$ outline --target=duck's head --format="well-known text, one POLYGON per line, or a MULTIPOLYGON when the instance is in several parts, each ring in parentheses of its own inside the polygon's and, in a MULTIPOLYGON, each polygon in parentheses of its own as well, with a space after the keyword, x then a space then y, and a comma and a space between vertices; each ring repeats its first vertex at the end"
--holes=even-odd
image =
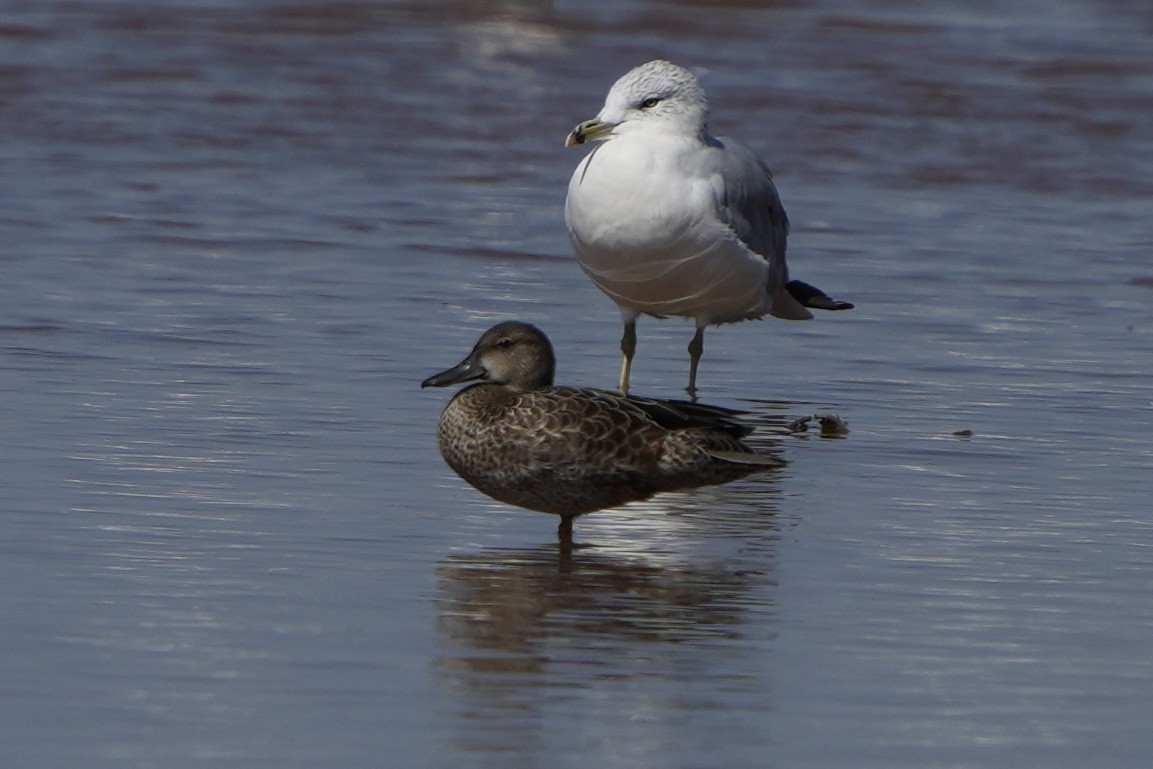
POLYGON ((549 386, 553 383, 555 368, 555 356, 550 342, 543 332, 531 324, 517 321, 507 321, 492 327, 482 335, 469 355, 457 366, 428 378, 422 383, 422 387, 436 386, 440 387, 472 381, 500 384, 517 391, 527 391, 549 386))

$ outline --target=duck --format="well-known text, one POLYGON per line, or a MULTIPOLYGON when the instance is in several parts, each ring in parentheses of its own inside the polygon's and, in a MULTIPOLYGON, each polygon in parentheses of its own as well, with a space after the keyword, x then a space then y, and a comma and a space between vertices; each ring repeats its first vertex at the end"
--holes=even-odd
POLYGON ((753 473, 781 468, 785 461, 750 448, 743 440, 753 429, 739 420, 740 411, 692 402, 642 398, 594 388, 555 386, 556 357, 550 340, 537 326, 521 321, 505 321, 486 330, 460 364, 425 379, 421 388, 469 384, 451 397, 439 417, 436 434, 439 451, 451 470, 478 491, 503 503, 559 516, 558 539, 562 545, 572 545, 573 519, 584 514, 650 498, 656 494, 730 482, 753 473))

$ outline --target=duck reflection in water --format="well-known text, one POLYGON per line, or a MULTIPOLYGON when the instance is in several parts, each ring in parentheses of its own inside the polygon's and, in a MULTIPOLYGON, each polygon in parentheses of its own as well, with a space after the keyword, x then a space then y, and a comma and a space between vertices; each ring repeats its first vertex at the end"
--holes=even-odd
POLYGON ((640 642, 680 642, 702 638, 722 639, 733 635, 742 622, 743 604, 756 584, 768 578, 754 566, 699 560, 668 565, 646 553, 602 553, 595 547, 557 553, 555 548, 540 547, 520 550, 495 550, 451 555, 438 566, 439 631, 460 645, 444 662, 460 672, 540 672, 544 665, 543 650, 556 638, 565 638, 575 651, 607 644, 627 646, 640 642))
POLYGON ((680 732, 677 725, 698 719, 698 704, 689 692, 707 693, 709 712, 722 724, 743 724, 739 715, 750 707, 772 707, 768 645, 776 615, 774 566, 778 531, 779 487, 771 475, 754 479, 750 495, 715 487, 692 497, 671 495, 636 504, 641 512, 660 517, 656 543, 625 509, 604 511, 602 526, 614 534, 610 545, 566 549, 549 546, 453 553, 437 565, 437 670, 445 697, 445 722, 456 743, 503 757, 503 764, 547 766, 558 740, 581 742, 593 734, 604 745, 673 746, 696 732, 680 732), (541 738, 555 724, 566 734, 541 738))
POLYGON ((500 501, 562 517, 557 533, 562 545, 571 545, 573 519, 578 515, 649 498, 655 494, 728 482, 756 472, 779 468, 784 461, 752 449, 740 440, 753 431, 736 419, 737 411, 693 403, 636 398, 591 388, 554 386, 555 356, 549 339, 536 326, 511 320, 488 329, 461 363, 422 382, 422 387, 477 382, 452 397, 438 421, 438 444, 443 458, 458 475, 480 491, 500 501))

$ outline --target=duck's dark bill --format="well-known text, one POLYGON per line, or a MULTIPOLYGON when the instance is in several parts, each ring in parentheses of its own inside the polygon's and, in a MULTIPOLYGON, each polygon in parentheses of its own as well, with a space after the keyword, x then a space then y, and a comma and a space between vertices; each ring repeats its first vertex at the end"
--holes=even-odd
POLYGON ((442 387, 464 382, 483 379, 487 378, 487 371, 479 363, 470 356, 456 366, 443 372, 434 375, 423 381, 421 385, 422 388, 431 386, 442 387))

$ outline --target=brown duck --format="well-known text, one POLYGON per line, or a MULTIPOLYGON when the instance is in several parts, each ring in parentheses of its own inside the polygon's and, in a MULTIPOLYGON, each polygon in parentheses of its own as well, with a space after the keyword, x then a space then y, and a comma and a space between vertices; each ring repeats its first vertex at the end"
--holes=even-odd
POLYGON ((422 382, 422 387, 478 382, 455 394, 441 414, 437 433, 439 448, 449 467, 475 488, 499 501, 562 517, 557 533, 562 543, 571 543, 572 521, 578 515, 650 497, 656 493, 722 483, 784 464, 782 460, 756 452, 740 441, 752 430, 735 419, 736 411, 698 404, 631 397, 597 389, 554 386, 555 357, 551 343, 542 331, 525 322, 503 322, 486 331, 463 362, 422 382))

